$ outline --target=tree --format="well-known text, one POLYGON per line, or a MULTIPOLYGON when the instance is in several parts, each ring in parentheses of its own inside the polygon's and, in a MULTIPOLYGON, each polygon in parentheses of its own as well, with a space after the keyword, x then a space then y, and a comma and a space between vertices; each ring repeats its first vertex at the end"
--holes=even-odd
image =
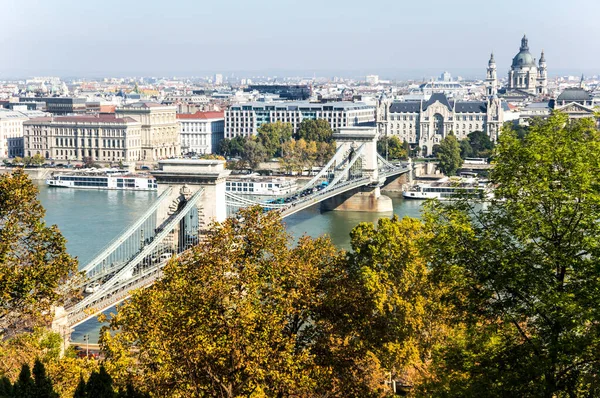
POLYGON ((16 166, 20 166, 24 165, 24 159, 21 157, 17 156, 13 158, 12 164, 16 166))
POLYGON ((439 348, 434 358, 435 375, 428 393, 435 396, 442 391, 451 391, 458 396, 518 396, 567 397, 600 395, 600 315, 596 303, 600 302, 600 281, 597 276, 600 262, 600 183, 600 133, 591 119, 569 120, 566 115, 555 112, 546 121, 533 125, 521 140, 509 126, 503 130, 494 154, 496 163, 489 177, 495 186, 495 200, 481 207, 462 201, 445 205, 431 202, 425 216, 432 238, 429 243, 431 272, 436 280, 443 281, 448 287, 442 300, 456 309, 455 321, 458 326, 445 346, 439 348))
POLYGON ((328 276, 340 275, 336 268, 341 257, 328 238, 301 238, 294 246, 276 211, 264 213, 259 207, 241 210, 239 217, 214 225, 206 238, 185 257, 170 262, 164 269, 163 277, 151 287, 133 294, 131 300, 120 306, 117 315, 111 319, 112 334, 107 331, 102 332, 101 343, 106 353, 107 366, 114 366, 112 373, 123 379, 131 377, 141 381, 147 390, 158 396, 196 396, 215 395, 227 397, 248 396, 311 396, 320 380, 329 378, 328 372, 315 364, 311 351, 316 330, 313 321, 315 312, 325 298, 322 288, 328 276), (130 373, 132 363, 137 364, 135 371, 130 373))
POLYGON ((459 145, 460 143, 460 155, 462 159, 471 158, 469 157, 474 157, 474 153, 470 143, 469 142, 468 138, 467 138, 460 140, 459 145))
POLYGON ((44 210, 37 198, 38 190, 23 170, 18 169, 11 173, 0 175, 0 276, 0 292, 0 326, 4 331, 5 338, 23 329, 48 322, 51 317, 51 306, 65 300, 70 289, 58 289, 69 286, 68 281, 77 271, 77 260, 72 258, 66 251, 65 240, 56 226, 47 227, 43 221, 44 210))
POLYGON ((85 398, 87 397, 86 392, 86 384, 82 374, 80 374, 79 381, 73 395, 73 398, 85 398))
POLYGON ((10 398, 14 397, 13 387, 11 382, 9 378, 5 376, 1 376, 0 379, 0 398, 10 398))
POLYGON ((242 136, 235 136, 230 142, 229 148, 230 152, 230 156, 237 157, 241 157, 244 153, 244 148, 245 144, 248 139, 242 136))
POLYGON ((300 124, 296 136, 297 139, 303 139, 308 142, 308 141, 325 142, 330 143, 333 139, 333 131, 328 121, 323 119, 312 120, 308 119, 304 119, 300 124))
POLYGON ((460 156, 460 146, 457 139, 453 134, 450 134, 441 141, 437 155, 438 161, 439 159, 438 167, 441 172, 448 176, 455 175, 457 171, 462 165, 462 160, 460 156))
POLYGON ((216 149, 216 153, 220 155, 225 157, 229 156, 230 152, 230 144, 231 140, 227 138, 223 138, 225 139, 220 140, 218 144, 216 149))
POLYGON ((282 143, 290 140, 294 129, 290 123, 284 123, 280 121, 277 121, 273 123, 266 123, 260 126, 257 133, 257 141, 265 148, 268 158, 272 158, 277 155, 281 157, 281 149, 282 143))
POLYGON ((44 366, 42 362, 38 359, 36 359, 33 369, 34 389, 34 393, 35 397, 40 398, 58 398, 58 394, 54 391, 52 383, 48 376, 46 375, 46 371, 44 366))
POLYGON ((393 159, 397 160, 406 158, 408 153, 406 151, 402 142, 397 136, 393 136, 389 137, 385 137, 381 138, 377 141, 377 150, 380 155, 386 157, 386 142, 387 144, 387 154, 389 159, 393 159))
POLYGON ((13 393, 15 398, 36 398, 34 381, 31 377, 31 373, 29 365, 26 363, 22 365, 18 378, 13 387, 13 393))
MULTIPOLYGON (((348 254, 346 270, 347 276, 336 283, 339 294, 332 301, 334 310, 324 311, 325 315, 334 314, 329 320, 334 326, 332 331, 343 341, 350 341, 345 353, 352 352, 350 356, 333 367, 337 379, 345 380, 347 388, 356 388, 372 379, 372 374, 381 374, 375 381, 380 385, 383 380, 390 379, 401 381, 403 385, 412 385, 419 381, 428 361, 431 349, 443 334, 444 306, 439 303, 440 292, 430 280, 427 263, 422 247, 427 238, 422 222, 416 219, 395 217, 380 219, 376 227, 370 223, 361 223, 351 231, 352 252, 348 254), (370 369, 365 373, 361 372, 356 360, 372 358, 370 369)), ((363 396, 380 388, 363 386, 362 391, 347 392, 349 396, 363 396)), ((322 356, 326 358, 337 357, 334 352, 322 356)))
POLYGON ((41 154, 37 153, 31 158, 31 164, 33 164, 35 166, 41 166, 45 161, 44 157, 41 154))
POLYGON ((242 156, 242 160, 248 168, 252 169, 256 169, 260 163, 265 161, 267 158, 267 151, 261 143, 254 140, 247 140, 244 144, 242 156))
POLYGON ((115 393, 113 388, 113 384, 111 376, 106 372, 105 366, 100 366, 99 371, 94 371, 90 376, 86 385, 85 392, 85 396, 88 398, 107 398, 114 397, 115 393))
POLYGON ((481 131, 474 131, 467 135, 474 157, 486 158, 490 157, 492 151, 494 147, 493 143, 485 132, 481 131))

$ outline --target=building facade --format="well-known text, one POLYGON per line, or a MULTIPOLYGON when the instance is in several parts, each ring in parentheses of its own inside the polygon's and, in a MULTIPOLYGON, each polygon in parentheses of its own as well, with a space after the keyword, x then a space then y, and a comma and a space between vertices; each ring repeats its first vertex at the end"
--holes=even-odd
POLYGON ((526 36, 523 36, 519 53, 516 54, 512 61, 511 68, 508 73, 508 84, 507 89, 521 91, 533 95, 547 95, 547 72, 545 55, 542 50, 538 65, 536 65, 536 60, 529 51, 528 40, 526 36))
POLYGON ((138 102, 125 105, 116 109, 116 115, 120 118, 131 118, 141 123, 142 129, 142 134, 141 153, 140 160, 146 162, 155 162, 160 159, 171 158, 180 154, 179 126, 176 116, 176 107, 150 102, 138 102))
POLYGON ((64 97, 47 97, 43 98, 33 97, 21 97, 19 101, 22 103, 27 102, 45 102, 45 111, 57 115, 80 114, 86 114, 86 98, 64 97))
POLYGON ((23 123, 24 143, 25 156, 33 156, 38 153, 47 159, 71 161, 82 161, 86 156, 95 161, 110 162, 122 161, 127 162, 137 161, 141 155, 142 131, 141 123, 129 117, 119 118, 114 115, 97 115, 93 116, 65 116, 34 118, 23 123))
POLYGON ((486 132, 492 140, 496 140, 501 127, 504 121, 504 111, 507 110, 506 104, 495 96, 490 98, 486 101, 451 101, 442 93, 435 93, 426 101, 400 102, 386 103, 380 102, 378 114, 382 115, 378 121, 381 133, 396 136, 402 141, 408 142, 414 148, 419 146, 424 157, 432 155, 434 146, 438 145, 448 134, 453 133, 459 140, 464 138, 470 133, 476 131, 486 132))
POLYGON ((210 154, 215 152, 218 144, 224 137, 224 112, 197 112, 193 114, 177 114, 177 120, 179 121, 181 150, 182 154, 192 153, 201 154, 210 154))
POLYGON ((17 157, 18 156, 23 156, 23 123, 29 119, 21 112, 3 109, 0 109, 0 159, 17 157))
POLYGON ((299 101, 297 102, 258 102, 232 105, 225 112, 225 138, 232 138, 236 136, 249 136, 256 135, 259 127, 263 124, 279 121, 292 124, 294 131, 296 131, 303 119, 324 119, 328 121, 332 129, 373 124, 375 120, 375 106, 362 103, 344 102, 314 103, 299 101))

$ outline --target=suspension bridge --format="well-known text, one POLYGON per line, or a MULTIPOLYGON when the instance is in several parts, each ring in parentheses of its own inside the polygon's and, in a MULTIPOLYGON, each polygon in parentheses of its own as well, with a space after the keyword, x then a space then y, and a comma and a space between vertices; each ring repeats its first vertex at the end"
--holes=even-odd
POLYGON ((378 155, 376 148, 377 134, 375 128, 354 128, 343 129, 334 135, 337 145, 336 152, 325 166, 296 192, 267 201, 258 201, 226 191, 225 182, 230 172, 224 168, 224 161, 179 159, 159 161, 159 170, 153 172, 159 184, 159 196, 152 206, 136 221, 112 241, 81 269, 87 278, 78 287, 82 293, 81 299, 63 308, 57 309, 53 326, 57 330, 67 328, 71 329, 128 298, 133 290, 149 286, 161 276, 161 270, 173 256, 178 256, 198 243, 212 221, 221 221, 246 207, 258 205, 266 211, 278 211, 284 218, 318 203, 358 200, 359 206, 368 206, 375 211, 391 211, 391 202, 389 209, 378 207, 381 201, 380 188, 388 179, 412 172, 412 164, 394 165, 378 155))

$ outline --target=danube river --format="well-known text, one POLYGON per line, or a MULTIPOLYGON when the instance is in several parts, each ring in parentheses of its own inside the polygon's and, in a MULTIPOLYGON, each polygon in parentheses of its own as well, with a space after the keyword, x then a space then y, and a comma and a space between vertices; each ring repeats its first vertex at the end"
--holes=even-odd
MULTIPOLYGON (((140 216, 157 197, 157 193, 66 189, 60 188, 50 188, 39 181, 40 199, 46 210, 46 223, 57 225, 67 240, 67 249, 70 254, 77 257, 81 266, 93 258, 103 247, 140 216)), ((292 215, 284 220, 288 230, 295 238, 305 234, 315 237, 325 234, 330 236, 336 246, 349 250, 349 233, 354 226, 361 222, 376 222, 379 217, 390 217, 392 213, 340 212, 333 211, 321 213, 317 205, 292 215)), ((403 201, 400 193, 386 193, 392 198, 394 213, 400 216, 419 216, 421 201, 403 201)), ((90 334, 90 342, 97 342, 99 327, 97 320, 91 320, 78 327, 72 335, 74 341, 82 342, 84 334, 90 334)))

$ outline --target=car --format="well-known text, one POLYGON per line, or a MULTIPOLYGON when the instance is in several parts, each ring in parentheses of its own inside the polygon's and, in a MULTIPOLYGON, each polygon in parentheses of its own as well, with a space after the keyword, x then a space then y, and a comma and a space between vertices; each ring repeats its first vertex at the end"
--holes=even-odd
POLYGON ((100 284, 98 283, 92 283, 85 288, 85 293, 90 294, 94 293, 99 290, 100 286, 100 284))
POLYGON ((140 167, 140 170, 150 170, 150 168, 151 167, 147 166, 144 165, 140 167))
POLYGON ((64 164, 60 163, 58 164, 57 164, 53 167, 60 168, 64 168, 65 166, 64 164))

